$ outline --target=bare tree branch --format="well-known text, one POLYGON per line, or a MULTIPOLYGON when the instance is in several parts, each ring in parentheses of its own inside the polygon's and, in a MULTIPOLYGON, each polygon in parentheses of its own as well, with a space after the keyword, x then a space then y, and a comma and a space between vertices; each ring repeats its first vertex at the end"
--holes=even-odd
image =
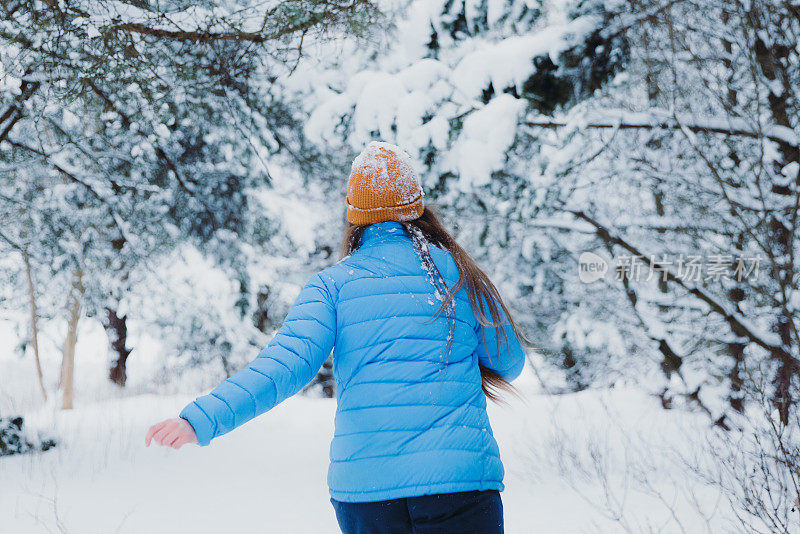
MULTIPOLYGON (((611 129, 628 130, 632 129, 655 130, 661 129, 672 130, 679 130, 683 127, 694 133, 709 133, 756 139, 766 138, 779 143, 800 146, 800 142, 795 133, 787 128, 776 127, 769 131, 760 131, 736 125, 724 126, 710 122, 688 120, 679 122, 675 121, 673 117, 660 117, 654 114, 634 114, 620 113, 618 117, 611 114, 606 118, 591 118, 586 121, 577 123, 581 127, 595 129, 611 129)), ((529 127, 552 128, 560 128, 568 126, 569 122, 565 120, 559 120, 548 117, 530 119, 522 124, 529 127)))

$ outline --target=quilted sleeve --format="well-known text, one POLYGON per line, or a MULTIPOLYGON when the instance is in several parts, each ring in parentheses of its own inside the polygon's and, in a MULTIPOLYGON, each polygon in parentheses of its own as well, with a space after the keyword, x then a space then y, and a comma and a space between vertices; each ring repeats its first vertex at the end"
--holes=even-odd
POLYGON ((228 432, 272 408, 279 403, 296 393, 312 379, 330 354, 335 342, 336 326, 335 304, 321 274, 317 274, 305 285, 282 325, 268 345, 250 364, 220 384, 209 394, 198 398, 183 409, 179 416, 192 424, 200 445, 207 445, 212 439, 228 432))
MULTIPOLYGON (((500 312, 502 319, 501 325, 497 328, 485 327, 478 322, 476 329, 478 340, 477 351, 480 365, 494 371, 508 381, 515 380, 521 373, 525 363, 525 354, 515 333, 501 307, 500 312)), ((485 312, 488 317, 488 308, 484 307, 485 312)))

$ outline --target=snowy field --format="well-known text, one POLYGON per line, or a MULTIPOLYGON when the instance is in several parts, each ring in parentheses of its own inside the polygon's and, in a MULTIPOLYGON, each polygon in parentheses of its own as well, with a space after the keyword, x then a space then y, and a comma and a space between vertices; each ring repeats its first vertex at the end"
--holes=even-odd
MULTIPOLYGON (((85 320, 78 347, 76 409, 65 413, 43 404, 36 387, 33 361, 12 354, 5 340, 14 338, 8 322, 0 321, 0 414, 23 413, 30 428, 57 437, 59 446, 45 453, 0 458, 0 533, 201 533, 242 532, 311 533, 338 532, 325 481, 335 404, 333 400, 297 396, 205 448, 189 446, 179 450, 143 447, 143 438, 150 423, 173 416, 194 396, 190 391, 163 395, 144 383, 145 369, 154 362, 146 357, 148 343, 143 339, 130 361, 131 385, 125 393, 105 384, 105 336, 98 324, 85 320)), ((704 488, 677 470, 670 456, 706 428, 708 421, 661 409, 656 399, 629 388, 554 396, 542 392, 530 368, 518 381, 522 399, 509 398, 508 406, 490 405, 490 416, 506 467, 506 489, 503 493, 507 533, 658 532, 727 532, 723 505, 712 488, 704 488)), ((54 383, 58 351, 45 349, 48 381, 54 383)), ((177 378, 167 388, 180 391, 177 378)))

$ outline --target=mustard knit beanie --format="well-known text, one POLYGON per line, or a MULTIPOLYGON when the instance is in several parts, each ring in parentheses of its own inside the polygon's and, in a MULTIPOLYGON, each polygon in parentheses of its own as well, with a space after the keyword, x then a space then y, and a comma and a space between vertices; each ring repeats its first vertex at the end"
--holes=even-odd
POLYGON ((347 206, 347 218, 350 223, 358 225, 366 225, 386 221, 409 221, 420 217, 424 211, 423 192, 419 179, 412 167, 410 156, 396 145, 380 142, 371 142, 353 162, 348 183, 347 206))

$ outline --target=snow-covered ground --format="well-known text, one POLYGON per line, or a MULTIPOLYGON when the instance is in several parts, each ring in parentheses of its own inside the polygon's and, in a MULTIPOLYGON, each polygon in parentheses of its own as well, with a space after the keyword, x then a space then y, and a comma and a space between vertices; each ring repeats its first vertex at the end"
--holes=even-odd
MULTIPOLYGON (((22 413, 32 429, 56 436, 60 445, 44 454, 0 457, 0 533, 17 534, 46 532, 91 533, 195 533, 242 532, 315 533, 338 532, 325 481, 335 401, 308 397, 295 397, 205 448, 191 446, 178 450, 144 447, 143 439, 149 424, 174 415, 194 396, 190 392, 162 394, 145 385, 143 368, 153 361, 144 353, 131 356, 131 388, 126 393, 105 384, 105 347, 102 329, 87 319, 78 348, 76 410, 64 413, 40 402, 32 360, 13 355, 7 340, 14 338, 8 322, 0 322, 0 414, 22 413)), ((530 369, 519 380, 521 399, 508 398, 507 406, 491 405, 490 416, 506 467, 506 489, 503 494, 507 533, 658 532, 724 532, 726 509, 713 488, 701 486, 677 466, 673 453, 698 444, 708 420, 661 409, 656 400, 632 388, 554 396, 544 394, 530 369), (683 527, 674 522, 673 511, 683 527), (710 524, 701 514, 711 515, 710 524)), ((45 350, 49 383, 54 383, 57 351, 45 350)))

